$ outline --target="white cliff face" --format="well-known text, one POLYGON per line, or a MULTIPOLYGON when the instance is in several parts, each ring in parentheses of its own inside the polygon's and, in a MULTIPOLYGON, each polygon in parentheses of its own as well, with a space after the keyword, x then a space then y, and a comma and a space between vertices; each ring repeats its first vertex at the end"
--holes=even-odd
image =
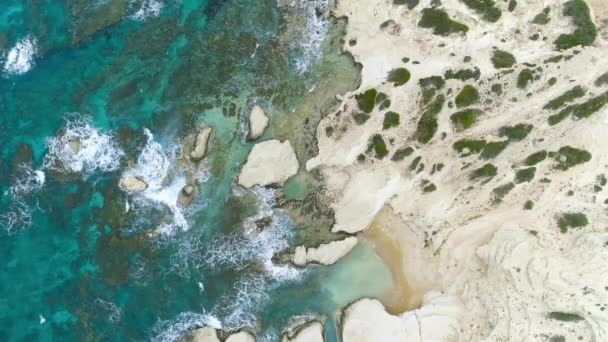
POLYGON ((296 247, 294 255, 292 259, 293 263, 298 266, 304 266, 308 263, 318 263, 324 265, 331 265, 333 264, 346 255, 356 246, 358 241, 357 237, 349 237, 342 240, 334 241, 315 247, 308 248, 301 246, 296 247))
MULTIPOLYGON (((412 9, 382 0, 338 2, 335 15, 349 17, 345 47, 363 67, 361 89, 345 95, 338 111, 323 118, 317 129, 319 155, 305 163, 308 170, 319 170, 326 182, 336 221, 333 230, 354 234, 368 230, 383 209, 390 209, 398 218, 391 229, 402 249, 421 248, 424 254, 408 250, 401 266, 406 279, 415 284, 416 292, 428 292, 420 309, 390 316, 378 301, 359 301, 345 311, 344 341, 533 341, 607 340, 608 294, 602 280, 605 269, 606 218, 608 160, 605 133, 608 128, 608 82, 600 83, 599 77, 608 71, 608 27, 599 25, 599 34, 593 45, 558 51, 553 42, 562 34, 574 32, 573 20, 564 14, 564 3, 519 2, 513 11, 507 10, 507 3, 496 2, 502 17, 495 23, 487 22, 460 0, 444 0, 437 8, 469 28, 466 34, 437 35, 419 25, 424 10, 431 7, 427 0, 412 9), (391 100, 377 104, 361 120, 363 94, 372 89, 391 100), (421 139, 425 113, 430 110, 425 98, 437 105, 432 118, 433 135, 426 142, 421 139), (506 69, 497 69, 492 60, 496 49, 511 53, 517 62, 506 69), (386 80, 390 71, 405 67, 411 74, 410 80, 400 86, 386 80), (472 123, 466 128, 453 117, 457 112, 469 109, 478 111, 472 123), (467 84, 476 87, 478 99, 464 106, 459 95, 467 84), (578 85, 583 93, 560 104, 548 105, 578 85), (545 26, 531 23, 547 6, 551 19, 545 26), (400 123, 387 128, 385 116, 390 111, 400 114, 400 123), (438 79, 442 85, 429 91, 423 83, 438 79), (439 290, 446 295, 433 297, 431 290, 439 290), (425 275, 412 277, 412 269, 425 275), (482 144, 477 152, 471 142, 482 144), (533 75, 524 85, 527 72, 533 75), (444 327, 433 331, 432 325, 444 327)), ((606 2, 590 0, 591 14, 596 19, 608 11, 606 2)), ((309 249, 297 248, 293 263, 307 263, 309 249)))
POLYGON ((256 104, 251 111, 249 115, 249 139, 254 140, 262 136, 269 123, 269 118, 261 107, 256 104))
POLYGON ((314 322, 307 324, 291 339, 284 335, 281 342, 324 342, 323 333, 323 325, 319 322, 314 322))
POLYGON ((235 334, 230 335, 226 340, 225 342, 255 342, 255 338, 249 333, 244 331, 242 331, 235 334))
POLYGON ((256 144, 251 151, 245 164, 242 169, 238 180, 238 184, 244 187, 249 188, 255 185, 260 185, 264 186, 274 184, 278 184, 282 185, 286 180, 297 173, 298 169, 298 161, 293 148, 288 140, 281 142, 278 140, 270 140, 256 144))

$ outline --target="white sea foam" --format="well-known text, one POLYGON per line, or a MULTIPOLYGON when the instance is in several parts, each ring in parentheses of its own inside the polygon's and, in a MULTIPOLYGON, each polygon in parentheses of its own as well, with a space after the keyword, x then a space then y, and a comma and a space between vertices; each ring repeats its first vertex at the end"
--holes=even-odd
POLYGON ((115 303, 102 300, 101 298, 96 298, 95 303, 102 311, 106 313, 109 321, 113 323, 118 323, 121 319, 122 314, 122 310, 115 303))
POLYGON ((28 165, 22 165, 19 173, 20 175, 14 180, 9 189, 9 193, 12 199, 26 195, 31 194, 41 189, 45 182, 46 178, 45 173, 41 170, 34 170, 28 165))
POLYGON ((329 28, 329 0, 296 0, 291 4, 301 11, 306 11, 306 24, 298 39, 294 42, 300 50, 302 56, 296 62, 296 70, 301 73, 307 71, 314 62, 316 62, 322 53, 322 45, 329 28))
POLYGON ((5 194, 9 197, 9 202, 5 212, 0 217, 0 227, 10 234, 32 227, 32 216, 36 210, 40 210, 37 200, 34 195, 42 188, 45 182, 45 175, 43 171, 32 169, 30 165, 25 164, 20 166, 18 176, 12 180, 11 186, 5 194))
POLYGON ((58 171, 83 172, 85 177, 97 171, 108 172, 114 171, 119 168, 124 153, 120 148, 114 137, 109 134, 102 132, 93 127, 89 118, 85 117, 80 117, 75 114, 69 116, 74 119, 68 121, 63 130, 59 135, 47 138, 46 142, 47 152, 44 158, 43 164, 43 168, 58 171), (79 149, 76 151, 70 146, 72 142, 79 142, 79 149))
POLYGON ((222 329, 222 324, 217 318, 212 315, 204 313, 185 312, 180 314, 175 320, 171 321, 167 320, 157 322, 153 328, 153 335, 151 341, 156 342, 174 342, 181 341, 182 337, 188 332, 194 329, 204 327, 212 327, 218 329, 222 329))
POLYGON ((36 39, 28 36, 18 41, 13 48, 11 48, 5 58, 3 69, 5 74, 22 74, 30 70, 34 65, 34 57, 36 53, 36 39))
POLYGON ((132 0, 131 5, 137 7, 137 11, 131 15, 131 18, 138 21, 144 21, 149 18, 154 17, 158 17, 162 8, 164 7, 162 1, 156 0, 132 0))
POLYGON ((269 280, 264 274, 247 274, 234 285, 237 294, 233 297, 224 297, 213 312, 221 317, 224 330, 229 331, 233 331, 244 327, 255 328, 256 316, 259 311, 270 298, 269 293, 269 280))
POLYGON ((17 198, 12 198, 4 213, 0 215, 0 226, 6 233, 10 235, 22 230, 30 228, 33 224, 32 217, 37 210, 40 210, 36 202, 35 204, 28 203, 23 197, 15 197, 17 198))

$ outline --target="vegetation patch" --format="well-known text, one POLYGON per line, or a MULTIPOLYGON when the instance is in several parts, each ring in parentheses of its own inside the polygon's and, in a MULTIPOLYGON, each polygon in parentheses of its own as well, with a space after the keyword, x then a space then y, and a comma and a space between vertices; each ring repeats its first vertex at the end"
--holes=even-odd
POLYGON ((523 89, 527 88, 528 84, 534 79, 534 74, 532 70, 528 69, 523 69, 519 74, 517 80, 517 87, 521 89, 523 89))
POLYGON ((356 95, 355 98, 360 109, 361 110, 366 113, 371 113, 375 107, 375 103, 376 97, 378 93, 376 89, 369 89, 363 93, 356 95))
POLYGON ((400 161, 404 159, 406 157, 411 155, 414 151, 415 150, 411 147, 404 147, 406 148, 401 148, 396 151, 393 155, 391 159, 393 161, 400 161))
POLYGON ((513 12, 517 6, 517 1, 515 0, 510 0, 508 4, 508 10, 509 12, 513 12))
POLYGON ((574 313, 558 312, 550 312, 548 315, 549 318, 561 321, 572 322, 580 321, 584 319, 583 317, 579 315, 574 313))
POLYGON ((569 169, 580 164, 590 161, 592 157, 591 153, 585 150, 574 148, 570 146, 564 146, 558 150, 558 154, 556 155, 555 159, 558 163, 555 167, 556 169, 564 171, 569 169))
POLYGON ((492 164, 489 163, 473 171, 470 176, 470 179, 473 180, 481 178, 491 178, 497 175, 497 168, 492 164))
POLYGON ((368 147, 368 152, 374 151, 373 152, 375 153, 375 157, 379 159, 383 159, 387 154, 388 156, 388 150, 385 142, 383 138, 380 134, 375 134, 371 139, 370 143, 368 147))
POLYGON ((558 224, 561 233, 567 233, 570 228, 580 228, 585 226, 589 224, 589 222, 585 214, 579 212, 575 213, 562 213, 558 220, 558 224))
POLYGON ((530 182, 534 177, 535 176, 536 168, 534 167, 524 169, 516 171, 515 179, 515 183, 518 184, 526 182, 530 182))
POLYGON ((493 190, 493 196, 494 194, 493 203, 496 204, 502 202, 502 199, 515 188, 515 184, 511 182, 498 187, 494 189, 493 190))
POLYGON ((551 19, 549 15, 550 11, 550 7, 547 7, 543 9, 543 11, 535 16, 532 21, 533 24, 541 25, 545 25, 549 23, 551 19))
POLYGON ((495 22, 499 20, 502 14, 499 8, 497 8, 495 2, 492 0, 460 0, 463 2, 470 8, 482 16, 483 19, 489 22, 495 22))
POLYGON ((510 141, 504 141, 500 142, 488 142, 483 149, 480 156, 481 159, 492 159, 499 155, 507 146, 509 142, 510 141))
POLYGON ((571 89, 566 91, 561 95, 548 102, 543 108, 545 109, 549 109, 553 110, 557 109, 561 107, 567 103, 572 102, 577 99, 584 96, 586 92, 579 84, 571 89))
POLYGON ((527 200, 524 204, 524 209, 527 210, 532 210, 534 206, 534 202, 530 200, 527 200))
POLYGON ((418 24, 420 27, 433 29, 433 34, 443 36, 447 36, 454 33, 465 33, 470 29, 465 25, 455 21, 450 18, 446 11, 436 8, 425 8, 422 12, 422 17, 418 24))
POLYGON ((445 101, 445 97, 441 94, 436 97, 434 101, 429 104, 422 114, 418 123, 417 129, 417 133, 418 141, 424 144, 428 143, 432 139, 436 132, 438 128, 437 116, 443 108, 445 101))
POLYGON ((496 69, 511 68, 516 62, 516 61, 515 57, 511 54, 505 51, 501 50, 494 50, 491 60, 493 64, 496 69))
POLYGON ((390 71, 388 75, 387 79, 389 82, 393 82, 394 86, 400 86, 406 84, 409 80, 411 76, 410 71, 405 68, 398 68, 390 71))
POLYGON ((475 139, 462 139, 454 143, 453 147, 457 152, 463 156, 480 153, 484 149, 486 145, 486 141, 482 139, 477 140, 475 139))
POLYGON ((469 106, 478 102, 480 98, 479 93, 476 88, 471 85, 466 85, 459 93, 456 97, 455 100, 456 105, 458 108, 465 107, 469 106))
POLYGON ((480 76, 480 72, 479 68, 475 68, 473 69, 462 69, 455 72, 452 70, 448 70, 444 75, 445 79, 456 79, 462 81, 466 81, 470 79, 478 80, 480 76))
POLYGON ((549 86, 552 86, 556 84, 557 83, 557 79, 556 77, 552 77, 547 81, 549 82, 547 82, 549 86))
POLYGON ((467 129, 471 127, 471 126, 476 123, 477 115, 481 112, 476 109, 465 109, 467 110, 460 111, 455 113, 450 116, 452 123, 460 129, 467 129))
POLYGON ((430 193, 436 191, 437 189, 436 185, 427 181, 426 180, 423 184, 423 188, 422 189, 424 193, 430 193))
POLYGON ((594 42, 598 34, 597 29, 592 20, 590 9, 584 0, 568 0, 564 5, 563 15, 571 17, 576 28, 571 34, 562 34, 555 40, 554 44, 558 50, 565 50, 577 46, 589 46, 594 42))
POLYGON ((603 86, 608 84, 608 71, 600 76, 595 80, 594 85, 598 87, 603 86))
POLYGON ((548 154, 546 150, 541 150, 530 155, 524 160, 524 164, 527 166, 532 166, 537 164, 543 161, 547 158, 547 154, 548 154))
POLYGON ((419 80, 419 85, 421 88, 422 105, 426 105, 431 101, 438 91, 444 87, 445 83, 444 79, 440 76, 429 76, 431 77, 424 78, 419 80))
POLYGON ((417 156, 412 162, 410 165, 409 169, 412 171, 416 170, 420 162, 422 157, 421 156, 417 156))
POLYGON ((365 113, 356 113, 358 114, 353 114, 353 118, 358 125, 361 125, 365 123, 370 117, 370 115, 365 113))
POLYGON ((383 129, 385 130, 394 127, 398 126, 400 123, 400 116, 399 114, 395 112, 390 111, 385 114, 383 124, 383 129))
POLYGON ((388 108, 391 104, 391 102, 387 95, 384 93, 381 92, 376 96, 375 103, 379 105, 379 110, 383 110, 388 108))
POLYGON ((499 135, 502 137, 506 136, 510 141, 518 142, 524 140, 529 134, 533 130, 533 125, 520 123, 514 126, 505 126, 499 129, 499 135))
POLYGON ((548 120, 550 125, 554 125, 562 121, 570 115, 574 115, 578 118, 586 118, 597 112, 601 109, 608 104, 608 91, 583 103, 568 106, 562 110, 557 114, 550 116, 548 120))
POLYGON ((408 9, 412 9, 416 7, 419 3, 419 0, 393 0, 393 4, 398 5, 406 5, 408 9))
POLYGON ((503 91, 503 87, 502 84, 493 84, 491 87, 491 92, 497 95, 502 95, 503 91))

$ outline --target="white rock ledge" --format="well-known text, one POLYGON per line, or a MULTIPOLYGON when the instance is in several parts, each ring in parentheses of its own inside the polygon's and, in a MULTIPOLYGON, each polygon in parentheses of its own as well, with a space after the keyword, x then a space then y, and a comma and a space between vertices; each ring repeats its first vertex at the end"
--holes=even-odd
POLYGON ((245 164, 242 169, 238 180, 238 184, 244 187, 249 188, 255 185, 260 185, 265 186, 273 184, 277 184, 281 185, 289 178, 297 173, 299 164, 293 148, 288 140, 281 142, 278 140, 270 140, 256 144, 251 151, 245 164))
POLYGON ((284 335, 281 342, 324 342, 323 333, 323 326, 320 322, 314 321, 314 322, 307 324, 292 338, 288 338, 288 336, 284 335))
POLYGON ((318 263, 324 265, 331 265, 333 264, 346 255, 358 244, 358 237, 349 237, 342 240, 333 241, 315 248, 307 248, 304 246, 297 246, 291 261, 297 266, 304 266, 309 263, 318 263))
POLYGON ((254 140, 262 136, 269 123, 269 118, 260 106, 255 105, 251 111, 249 117, 249 139, 254 140))

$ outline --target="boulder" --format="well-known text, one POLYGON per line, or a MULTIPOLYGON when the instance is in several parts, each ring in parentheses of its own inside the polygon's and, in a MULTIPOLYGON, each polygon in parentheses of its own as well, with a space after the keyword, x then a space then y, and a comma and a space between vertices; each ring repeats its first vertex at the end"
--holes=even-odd
POLYGON ((230 335, 225 342, 255 342, 255 338, 250 333, 243 331, 230 335))
POLYGON ((297 334, 291 339, 284 335, 281 342, 324 342, 323 333, 323 326, 320 322, 314 321, 314 322, 306 324, 303 328, 299 330, 297 334))
POLYGON ((324 265, 331 265, 333 264, 346 255, 355 247, 358 242, 357 237, 349 237, 342 240, 329 242, 330 243, 323 244, 315 248, 307 248, 303 246, 298 246, 295 251, 292 260, 293 263, 298 266, 304 266, 308 263, 314 262, 324 265))
POLYGON ((190 154, 190 158, 194 161, 199 161, 205 157, 208 151, 208 145, 211 139, 211 135, 214 130, 210 127, 205 127, 200 129, 195 138, 192 150, 190 154))
POLYGON ((218 337, 216 329, 208 327, 192 330, 186 337, 183 341, 186 342, 220 342, 220 339, 218 337))
POLYGON ((126 191, 131 192, 140 192, 144 191, 148 188, 148 184, 143 180, 135 176, 123 176, 120 181, 119 184, 120 188, 126 191))
POLYGON ((251 111, 249 117, 249 139, 254 140, 263 135, 264 132, 268 125, 269 121, 268 117, 260 106, 255 105, 251 111))
POLYGON ((247 161, 243 167, 239 176, 238 184, 244 187, 249 188, 255 185, 260 185, 264 186, 272 184, 277 184, 281 185, 289 178, 297 173, 299 165, 294 150, 289 141, 281 142, 278 140, 270 140, 256 144, 253 148, 248 157, 247 161))
POLYGON ((177 202, 182 206, 186 206, 190 205, 194 197, 194 193, 195 189, 194 186, 190 185, 185 185, 181 190, 178 196, 178 198, 177 202))
POLYGON ((72 154, 77 155, 80 151, 81 147, 81 143, 79 139, 72 139, 74 140, 70 140, 68 143, 69 148, 72 153, 72 154))

